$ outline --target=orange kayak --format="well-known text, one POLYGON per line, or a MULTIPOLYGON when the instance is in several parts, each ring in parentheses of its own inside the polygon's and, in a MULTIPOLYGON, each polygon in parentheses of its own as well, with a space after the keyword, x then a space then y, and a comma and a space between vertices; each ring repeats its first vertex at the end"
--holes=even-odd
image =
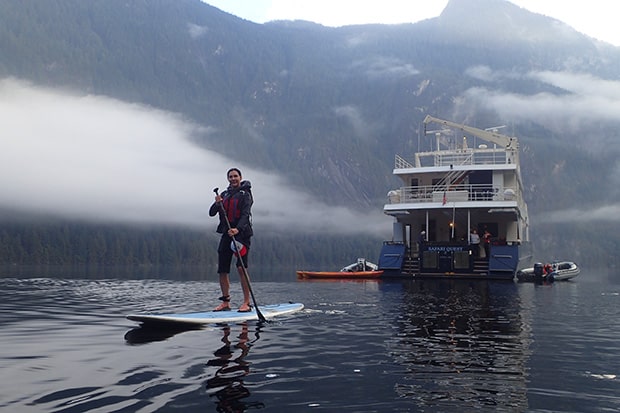
POLYGON ((296 271, 298 278, 365 278, 378 278, 383 274, 383 270, 378 270, 374 271, 309 271, 296 271))

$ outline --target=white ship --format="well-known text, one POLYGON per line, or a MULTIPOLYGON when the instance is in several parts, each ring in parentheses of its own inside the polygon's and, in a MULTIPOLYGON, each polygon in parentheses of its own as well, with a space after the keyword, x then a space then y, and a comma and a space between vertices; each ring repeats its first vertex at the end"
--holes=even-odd
POLYGON ((402 180, 402 187, 389 191, 384 213, 394 217, 392 240, 384 242, 379 259, 379 269, 384 271, 384 276, 417 277, 446 277, 492 279, 513 279, 517 271, 531 264, 527 206, 523 197, 523 185, 520 171, 518 139, 497 132, 501 127, 485 130, 427 116, 424 121, 424 136, 433 139, 431 151, 415 153, 411 161, 396 154, 394 174, 402 180), (435 130, 426 131, 430 123, 438 126, 435 130))

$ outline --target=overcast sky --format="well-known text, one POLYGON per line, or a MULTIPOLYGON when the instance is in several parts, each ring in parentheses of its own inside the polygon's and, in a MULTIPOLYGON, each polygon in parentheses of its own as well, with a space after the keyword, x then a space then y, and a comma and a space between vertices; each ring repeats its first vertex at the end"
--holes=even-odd
MULTIPOLYGON (((335 27, 354 24, 375 23, 395 24, 400 23, 411 23, 438 16, 447 4, 449 0, 313 0, 304 2, 288 0, 202 0, 207 3, 236 16, 259 23, 274 20, 291 20, 300 19, 335 27)), ((617 14, 618 0, 515 0, 510 2, 530 11, 546 15, 567 23, 575 29, 592 37, 620 46, 620 33, 617 14)))

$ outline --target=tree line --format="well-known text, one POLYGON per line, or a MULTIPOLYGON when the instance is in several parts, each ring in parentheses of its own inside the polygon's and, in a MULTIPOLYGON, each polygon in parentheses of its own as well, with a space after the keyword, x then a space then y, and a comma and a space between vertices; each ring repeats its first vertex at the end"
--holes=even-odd
MULTIPOLYGON (((55 224, 5 224, 0 227, 0 265, 77 265, 100 266, 168 266, 187 265, 213 267, 217 265, 217 248, 219 235, 212 231, 201 231, 172 228, 143 228, 69 223, 55 224)), ((350 236, 336 237, 325 235, 308 235, 280 236, 273 234, 264 237, 259 234, 252 243, 251 265, 265 267, 338 269, 362 256, 374 262, 378 258, 381 240, 371 237, 350 236)))
MULTIPOLYGON (((168 266, 193 266, 216 269, 219 234, 211 230, 202 231, 174 228, 144 228, 114 225, 97 225, 78 223, 34 223, 0 223, 0 265, 21 266, 168 266)), ((282 235, 257 231, 252 244, 251 267, 282 269, 292 271, 299 269, 335 270, 353 262, 360 256, 373 262, 377 262, 383 240, 377 237, 356 235, 336 236, 329 234, 302 234, 282 235)), ((582 267, 599 268, 614 268, 620 266, 620 260, 617 251, 620 245, 617 239, 618 226, 594 222, 584 222, 561 226, 551 224, 539 223, 532 235, 535 261, 550 261, 556 259, 576 261, 582 267)))

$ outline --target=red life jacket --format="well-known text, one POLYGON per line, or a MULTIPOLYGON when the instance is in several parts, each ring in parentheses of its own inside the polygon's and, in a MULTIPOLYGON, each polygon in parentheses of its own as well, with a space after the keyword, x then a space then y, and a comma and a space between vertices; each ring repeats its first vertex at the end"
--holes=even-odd
POLYGON ((231 224, 236 223, 239 219, 241 215, 240 202, 240 198, 233 196, 225 198, 223 201, 224 208, 227 214, 228 219, 231 224))

